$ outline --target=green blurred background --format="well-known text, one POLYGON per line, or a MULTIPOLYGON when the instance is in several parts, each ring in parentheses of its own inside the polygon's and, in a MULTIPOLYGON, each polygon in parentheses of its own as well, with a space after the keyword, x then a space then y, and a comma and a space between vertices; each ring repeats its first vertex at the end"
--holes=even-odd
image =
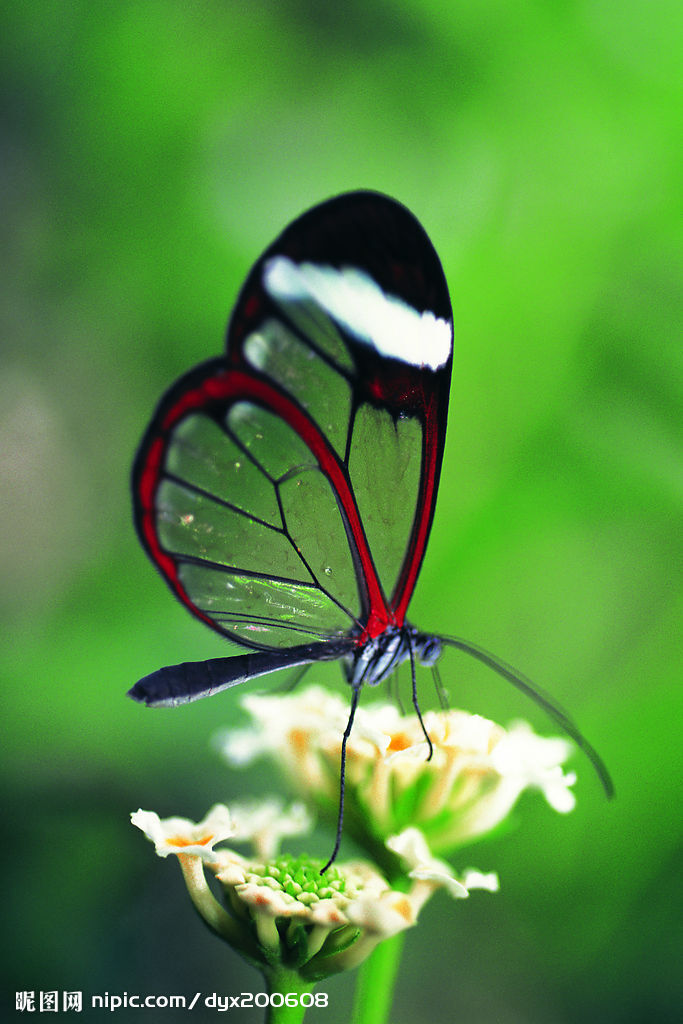
MULTIPOLYGON (((2 175, 4 248, 0 442, 2 470, 2 645, 4 888, 3 1006, 14 1007, 14 989, 171 993, 260 991, 261 981, 195 921, 175 863, 161 862, 126 818, 137 806, 199 818, 217 800, 279 787, 275 774, 230 772, 209 748, 213 730, 240 719, 238 692, 174 711, 148 712, 124 698, 134 680, 161 665, 227 653, 221 642, 176 605, 138 547, 131 524, 128 475, 136 444, 162 390, 191 365, 220 352, 229 309, 251 263, 292 216, 336 192, 368 186, 400 198, 423 222, 444 262, 456 314, 456 347, 447 449, 435 526, 410 617, 422 628, 470 637, 524 669, 568 708, 614 772, 618 799, 608 805, 585 759, 576 757, 578 807, 561 818, 531 795, 521 802, 512 832, 463 852, 456 865, 499 870, 503 893, 456 904, 437 895, 407 940, 393 1023, 459 1021, 475 1024, 667 1021, 677 1019, 676 797, 680 779, 678 620, 676 434, 681 364, 676 335, 681 227, 679 219, 680 9, 667 2, 351 2, 341 5, 295 0, 94 3, 55 1, 3 5, 2 175)), ((553 733, 537 709, 495 677, 451 652, 441 668, 455 704, 507 721, 518 715, 553 733)), ((335 1024, 348 1020, 353 977, 328 981, 331 1007, 309 1017, 335 1024)), ((151 1011, 145 1019, 180 1020, 181 1014, 151 1011)), ((322 833, 312 844, 325 855, 330 837, 322 833)))

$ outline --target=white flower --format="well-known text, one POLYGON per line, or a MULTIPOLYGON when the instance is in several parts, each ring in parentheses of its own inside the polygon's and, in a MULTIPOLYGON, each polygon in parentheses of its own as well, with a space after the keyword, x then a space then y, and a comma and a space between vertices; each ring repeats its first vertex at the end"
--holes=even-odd
POLYGON ((212 929, 252 962, 261 962, 269 971, 277 964, 297 969, 304 980, 312 981, 359 964, 379 942, 415 924, 426 897, 415 884, 416 895, 393 889, 375 867, 365 860, 334 865, 321 875, 322 860, 273 852, 282 835, 303 831, 311 825, 306 811, 297 803, 284 812, 282 802, 273 798, 262 803, 236 805, 232 810, 217 804, 200 824, 176 817, 161 820, 154 812, 137 810, 130 819, 153 842, 160 857, 176 854, 194 907, 212 929), (213 848, 224 839, 250 840, 258 851, 255 857, 245 857, 229 847, 213 848), (212 873, 223 888, 225 906, 219 903, 207 882, 206 872, 212 873))
POLYGON ((201 822, 195 823, 185 818, 173 817, 161 820, 156 813, 140 809, 131 814, 131 823, 143 831, 149 840, 155 844, 156 853, 161 857, 166 857, 172 854, 179 855, 197 856, 204 860, 215 860, 214 845, 234 835, 235 830, 229 810, 224 805, 215 804, 201 822))
POLYGON ((520 721, 512 724, 506 735, 493 752, 492 761, 502 776, 521 778, 522 786, 540 789, 551 808, 561 813, 567 813, 573 809, 576 801, 573 793, 569 788, 576 780, 575 772, 564 774, 560 766, 568 757, 571 751, 571 743, 563 738, 548 738, 536 736, 526 722, 520 721))
MULTIPOLYGON (((399 856, 408 868, 408 877, 419 882, 427 882, 431 888, 445 888, 448 893, 455 898, 466 898, 471 890, 478 888, 493 892, 498 891, 498 879, 495 873, 484 874, 474 869, 468 869, 460 879, 456 878, 450 866, 446 863, 433 857, 424 836, 419 829, 410 827, 399 834, 388 839, 386 843, 387 847, 399 856)), ((413 895, 417 896, 415 889, 413 895)))
MULTIPOLYGON (((515 723, 509 731, 480 716, 455 710, 425 713, 424 723, 433 745, 432 760, 427 760, 428 746, 416 715, 401 716, 394 705, 370 704, 359 706, 347 746, 345 828, 374 853, 390 837, 413 825, 421 828, 434 852, 449 851, 491 830, 507 816, 524 789, 539 789, 553 809, 565 813, 575 805, 571 789, 576 777, 561 767, 573 748, 568 740, 539 738, 525 723, 515 723)), ((249 696, 242 702, 256 724, 254 729, 223 735, 223 752, 233 764, 244 764, 266 752, 278 760, 301 792, 331 815, 337 810, 341 739, 348 717, 349 703, 317 686, 286 696, 249 696)))
POLYGON ((276 956, 289 963, 294 953, 303 960, 298 969, 305 977, 315 978, 354 966, 367 956, 379 942, 415 924, 423 899, 413 900, 410 894, 393 889, 372 865, 363 861, 336 863, 321 876, 322 861, 302 856, 295 858, 283 855, 264 862, 243 857, 231 850, 221 850, 219 859, 211 867, 226 891, 228 904, 240 918, 247 916, 255 928, 261 946, 271 958, 276 956))
POLYGON ((232 803, 231 812, 234 825, 233 840, 238 842, 251 841, 256 854, 263 859, 272 857, 278 852, 281 839, 287 836, 299 835, 308 832, 312 825, 312 819, 304 804, 300 802, 293 803, 285 809, 283 800, 274 797, 240 803, 232 803))
POLYGON ((242 705, 259 727, 240 730, 227 730, 216 736, 216 742, 230 763, 239 767, 247 765, 262 755, 276 753, 286 769, 307 780, 313 788, 323 786, 322 767, 308 740, 309 736, 318 736, 326 723, 334 743, 343 733, 348 716, 348 708, 340 698, 319 687, 309 687, 297 695, 277 696, 248 695, 242 699, 242 705))

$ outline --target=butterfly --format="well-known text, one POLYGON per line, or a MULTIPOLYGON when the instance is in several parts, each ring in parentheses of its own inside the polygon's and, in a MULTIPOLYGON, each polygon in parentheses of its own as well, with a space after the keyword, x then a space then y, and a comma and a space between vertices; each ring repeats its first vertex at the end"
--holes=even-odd
POLYGON ((589 756, 609 796, 613 786, 602 760, 563 711, 514 668, 470 641, 420 632, 406 617, 424 557, 434 516, 445 441, 453 349, 453 321, 447 284, 439 258, 421 224, 403 205, 379 193, 361 191, 340 195, 310 209, 288 226, 255 263, 239 295, 228 328, 226 354, 191 369, 164 394, 138 448, 132 479, 135 524, 141 544, 177 598, 196 617, 242 649, 243 654, 162 668, 137 682, 129 696, 150 706, 174 705, 203 697, 277 670, 338 659, 352 693, 348 723, 342 739, 340 809, 334 859, 341 837, 345 752, 362 687, 379 685, 404 662, 410 662, 413 706, 422 723, 416 688, 416 664, 435 668, 444 646, 454 647, 480 660, 537 701, 589 756))

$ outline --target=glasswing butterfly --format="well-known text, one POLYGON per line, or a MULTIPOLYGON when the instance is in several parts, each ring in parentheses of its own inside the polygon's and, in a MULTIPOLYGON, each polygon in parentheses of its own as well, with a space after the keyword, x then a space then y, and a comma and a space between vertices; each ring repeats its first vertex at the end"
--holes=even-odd
POLYGON ((339 659, 352 692, 349 719, 342 741, 340 807, 335 858, 341 833, 345 752, 362 686, 379 684, 407 660, 411 666, 413 706, 421 721, 416 688, 416 662, 435 667, 444 645, 455 647, 489 666, 539 703, 589 756, 609 796, 613 785, 601 758, 566 714, 523 675, 472 642, 419 632, 406 619, 434 516, 445 439, 453 343, 451 304, 441 263, 423 228, 406 208, 384 195, 366 191, 343 194, 309 210, 288 226, 254 265, 239 295, 228 327, 226 355, 203 362, 179 379, 162 398, 140 444, 133 468, 134 519, 140 542, 176 596, 193 615, 243 649, 239 655, 163 668, 138 681, 129 696, 150 706, 177 705, 283 668, 339 659))

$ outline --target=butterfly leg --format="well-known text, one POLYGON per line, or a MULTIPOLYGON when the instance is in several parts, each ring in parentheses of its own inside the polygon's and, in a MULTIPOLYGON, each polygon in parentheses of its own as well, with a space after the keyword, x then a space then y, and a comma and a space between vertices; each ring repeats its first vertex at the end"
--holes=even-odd
POLYGON ((292 677, 284 682, 281 686, 273 688, 270 692, 279 693, 291 693, 296 689, 310 667, 310 663, 303 665, 293 673, 292 677))
POLYGON ((418 701, 416 676, 415 655, 413 648, 412 638, 409 634, 408 639, 408 647, 411 670, 412 688, 412 702, 421 727, 429 748, 429 753, 426 761, 432 760, 433 752, 433 745, 424 723, 418 701))
POLYGON ((431 666, 434 683, 441 710, 445 711, 449 710, 449 703, 447 693, 443 685, 439 669, 436 663, 431 666))
POLYGON ((405 716, 405 708, 401 698, 400 687, 400 680, 399 676, 400 672, 400 666, 397 665, 394 671, 389 678, 388 687, 390 697, 397 706, 399 711, 402 716, 405 716))
POLYGON ((336 837, 332 854, 320 872, 321 876, 327 870, 334 861, 338 853, 341 841, 343 821, 345 786, 346 747, 352 728, 360 693, 362 686, 362 681, 353 687, 353 693, 349 716, 342 740, 341 751, 340 786, 336 837))

